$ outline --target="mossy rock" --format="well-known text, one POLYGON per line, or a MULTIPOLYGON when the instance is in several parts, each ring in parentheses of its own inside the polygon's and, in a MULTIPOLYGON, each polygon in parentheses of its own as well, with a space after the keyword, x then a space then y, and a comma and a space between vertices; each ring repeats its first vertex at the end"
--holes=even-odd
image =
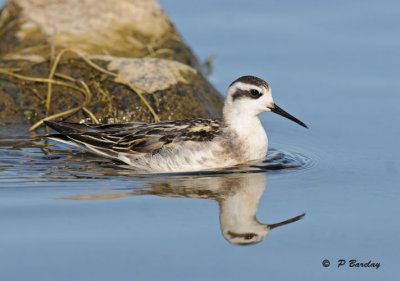
POLYGON ((67 1, 57 0, 10 0, 0 13, 0 121, 27 122, 33 124, 46 117, 79 121, 89 118, 88 122, 126 122, 138 120, 149 121, 180 119, 196 117, 219 117, 223 103, 221 97, 203 75, 198 61, 190 49, 183 41, 173 25, 155 0, 86 1, 74 0, 67 1))

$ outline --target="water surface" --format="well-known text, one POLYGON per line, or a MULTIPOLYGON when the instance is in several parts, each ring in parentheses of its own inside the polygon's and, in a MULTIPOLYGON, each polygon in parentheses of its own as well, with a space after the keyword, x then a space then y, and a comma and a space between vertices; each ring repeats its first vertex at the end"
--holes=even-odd
POLYGON ((0 280, 291 280, 298 278, 309 280, 392 280, 400 273, 398 267, 400 244, 396 234, 400 231, 398 220, 399 211, 400 131, 398 110, 400 86, 398 79, 400 67, 400 4, 396 1, 336 1, 332 2, 298 1, 281 2, 275 1, 210 1, 161 1, 179 29, 201 59, 215 55, 214 71, 210 79, 222 93, 238 75, 255 74, 271 82, 275 102, 310 126, 307 130, 281 117, 266 113, 261 117, 274 150, 271 156, 282 155, 268 164, 301 164, 290 169, 248 169, 222 174, 154 175, 132 175, 122 167, 113 167, 110 162, 59 144, 32 139, 25 128, 7 128, 7 124, 2 124, 0 130, 0 250, 0 280), (223 232, 232 229, 233 234, 253 233, 264 240, 251 246, 237 246, 223 232), (337 268, 337 259, 381 262, 380 268, 337 268), (266 226, 304 214, 301 220, 265 232, 266 226), (326 268, 320 265, 325 258, 331 260, 331 266, 326 268), (240 211, 222 213, 222 206, 240 211), (256 210, 257 221, 249 220, 256 210))

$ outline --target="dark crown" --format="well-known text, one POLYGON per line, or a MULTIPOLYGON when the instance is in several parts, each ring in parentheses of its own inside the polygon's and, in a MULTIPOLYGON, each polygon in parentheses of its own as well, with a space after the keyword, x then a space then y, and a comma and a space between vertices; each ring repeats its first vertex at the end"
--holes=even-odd
POLYGON ((250 84, 261 87, 263 86, 269 89, 269 84, 265 81, 264 80, 259 78, 255 76, 247 75, 248 76, 244 76, 240 77, 231 83, 230 85, 231 87, 234 83, 239 82, 247 84, 250 84))

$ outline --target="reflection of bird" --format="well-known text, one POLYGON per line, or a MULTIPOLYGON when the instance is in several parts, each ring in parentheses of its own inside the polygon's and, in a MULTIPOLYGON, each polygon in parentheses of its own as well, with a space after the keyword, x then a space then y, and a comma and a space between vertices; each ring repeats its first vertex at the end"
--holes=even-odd
POLYGON ((97 154, 124 162, 140 170, 152 172, 178 172, 211 169, 233 166, 253 160, 264 158, 267 152, 268 142, 267 136, 258 117, 259 113, 271 111, 281 115, 305 127, 306 125, 280 108, 274 103, 271 93, 271 88, 268 83, 261 79, 253 76, 243 76, 236 80, 230 85, 224 107, 222 120, 204 119, 198 119, 175 121, 166 121, 152 124, 138 122, 134 123, 107 125, 91 125, 68 123, 45 122, 46 124, 60 133, 49 137, 58 141, 65 142, 80 147, 97 154))
POLYGON ((127 193, 76 196, 65 199, 83 200, 106 199, 111 199, 133 195, 153 195, 165 197, 177 197, 192 198, 209 199, 217 201, 220 207, 220 225, 222 234, 227 241, 234 244, 247 245, 261 242, 272 229, 300 220, 306 214, 302 214, 281 222, 272 224, 263 224, 257 220, 256 215, 260 199, 266 187, 267 177, 265 173, 244 173, 242 174, 232 174, 204 177, 163 177, 161 182, 154 182, 149 186, 141 188, 133 188, 131 192, 127 193))
POLYGON ((220 205, 220 218, 221 230, 225 239, 234 244, 246 245, 258 243, 262 241, 269 231, 277 227, 297 221, 302 218, 305 214, 302 214, 281 222, 272 224, 265 224, 261 223, 257 220, 256 215, 261 197, 265 189, 267 179, 265 174, 261 173, 251 175, 247 174, 245 177, 241 177, 230 187, 234 190, 227 196, 221 197, 218 201, 220 205))

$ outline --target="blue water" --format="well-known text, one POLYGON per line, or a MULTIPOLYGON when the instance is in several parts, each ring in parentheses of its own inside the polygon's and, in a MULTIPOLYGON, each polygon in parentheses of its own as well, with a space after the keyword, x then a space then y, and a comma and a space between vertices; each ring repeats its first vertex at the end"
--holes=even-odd
POLYGON ((400 84, 398 80, 400 72, 400 3, 396 1, 248 1, 185 1, 161 0, 162 4, 186 40, 202 60, 214 54, 214 71, 210 79, 221 92, 237 77, 246 74, 258 75, 269 81, 277 104, 309 125, 307 130, 281 117, 266 114, 261 117, 273 148, 288 155, 299 155, 306 165, 291 170, 227 175, 145 176, 130 176, 126 170, 109 167, 109 163, 59 144, 30 140, 29 134, 21 135, 22 130, 0 128, 0 280, 331 280, 394 280, 400 272, 398 265, 400 260, 399 217, 400 128, 399 124, 400 84), (275 223, 306 212, 305 217, 300 221, 272 230, 262 242, 248 247, 230 244, 222 235, 216 197, 232 198, 218 189, 225 184, 233 186, 239 195, 247 190, 254 192, 254 202, 259 202, 257 216, 261 223, 275 223), (380 269, 336 267, 339 259, 380 262, 380 269), (332 265, 326 268, 320 263, 328 258, 332 265), (202 195, 210 199, 196 199, 202 195))

